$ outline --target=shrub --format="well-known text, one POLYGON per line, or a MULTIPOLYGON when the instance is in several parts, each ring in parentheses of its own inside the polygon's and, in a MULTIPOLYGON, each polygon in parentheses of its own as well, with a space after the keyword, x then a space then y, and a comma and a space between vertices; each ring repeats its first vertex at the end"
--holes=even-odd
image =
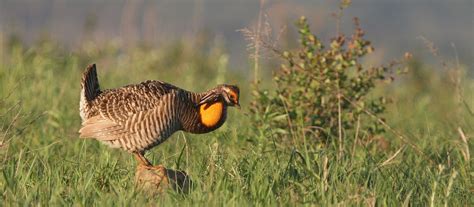
POLYGON ((274 75, 273 79, 277 89, 272 92, 255 87, 254 93, 255 98, 251 105, 251 110, 259 126, 287 137, 291 136, 292 132, 314 137, 320 140, 326 141, 335 136, 343 137, 354 133, 357 128, 371 136, 379 134, 384 131, 377 121, 371 118, 363 119, 365 109, 375 115, 380 115, 384 112, 387 101, 383 95, 377 95, 373 92, 383 84, 392 81, 392 68, 398 64, 394 61, 386 66, 368 67, 363 65, 361 59, 375 50, 369 41, 364 38, 364 32, 359 25, 358 20, 354 20, 355 29, 350 39, 343 35, 339 35, 331 40, 329 47, 325 46, 317 36, 311 33, 309 25, 305 17, 301 17, 297 23, 299 35, 299 48, 282 52, 275 48, 269 48, 280 56, 284 63, 274 75))

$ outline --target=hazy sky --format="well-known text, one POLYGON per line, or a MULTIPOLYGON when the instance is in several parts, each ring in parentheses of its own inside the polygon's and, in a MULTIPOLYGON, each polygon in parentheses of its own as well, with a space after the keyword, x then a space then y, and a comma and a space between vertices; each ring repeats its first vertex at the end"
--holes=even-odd
MULTIPOLYGON (((0 31, 4 34, 19 34, 26 42, 31 42, 45 34, 69 46, 80 43, 85 35, 93 35, 96 40, 103 40, 118 38, 126 42, 134 42, 138 40, 145 40, 157 43, 169 42, 184 37, 191 37, 198 31, 205 30, 224 39, 232 65, 246 60, 247 54, 245 48, 246 42, 236 30, 253 25, 257 18, 259 7, 259 0, 169 0, 158 1, 140 0, 130 1, 104 0, 100 1, 84 0, 0 0, 0 31), (85 34, 85 28, 95 28, 93 34, 85 34)), ((368 37, 374 44, 381 59, 401 56, 406 50, 424 56, 430 56, 418 36, 423 36, 432 41, 440 48, 440 53, 447 58, 455 57, 454 44, 461 61, 472 69, 474 64, 474 1, 470 0, 353 0, 352 6, 346 11, 343 25, 348 34, 351 28, 351 18, 355 16, 359 17, 368 37)), ((330 14, 337 9, 337 1, 333 0, 265 0, 264 10, 271 24, 278 29, 283 25, 288 25, 288 30, 294 29, 292 24, 299 15, 306 15, 312 24, 313 32, 327 39, 335 32, 334 21, 330 14)))

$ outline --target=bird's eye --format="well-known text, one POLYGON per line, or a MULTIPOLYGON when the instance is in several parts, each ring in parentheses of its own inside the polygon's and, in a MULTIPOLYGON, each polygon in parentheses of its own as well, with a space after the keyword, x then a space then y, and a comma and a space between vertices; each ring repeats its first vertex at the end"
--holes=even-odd
POLYGON ((231 93, 230 96, 232 100, 232 101, 237 102, 237 96, 233 93, 231 93))

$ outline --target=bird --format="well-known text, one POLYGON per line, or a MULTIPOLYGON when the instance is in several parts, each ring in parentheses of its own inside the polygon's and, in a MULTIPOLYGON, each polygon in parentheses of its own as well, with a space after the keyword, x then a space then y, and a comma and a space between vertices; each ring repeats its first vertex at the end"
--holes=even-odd
POLYGON ((133 154, 139 165, 146 166, 153 166, 145 156, 145 152, 167 140, 173 133, 181 130, 189 133, 200 134, 211 132, 221 127, 226 120, 228 107, 235 107, 240 109, 239 98, 240 92, 239 87, 235 85, 221 84, 209 90, 199 93, 189 91, 159 80, 149 80, 136 84, 132 84, 113 89, 100 90, 96 65, 91 63, 85 70, 82 77, 79 108, 82 125, 79 131, 80 138, 93 138, 113 148, 118 148, 133 154))

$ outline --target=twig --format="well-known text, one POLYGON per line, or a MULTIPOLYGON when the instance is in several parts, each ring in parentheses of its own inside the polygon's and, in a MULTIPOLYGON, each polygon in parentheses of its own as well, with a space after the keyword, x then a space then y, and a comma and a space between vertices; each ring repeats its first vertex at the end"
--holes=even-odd
POLYGON ((351 4, 352 0, 341 0, 339 4, 339 7, 337 13, 335 11, 332 16, 336 18, 336 35, 338 38, 341 34, 340 27, 341 29, 342 18, 344 13, 344 9, 345 9, 351 4))

